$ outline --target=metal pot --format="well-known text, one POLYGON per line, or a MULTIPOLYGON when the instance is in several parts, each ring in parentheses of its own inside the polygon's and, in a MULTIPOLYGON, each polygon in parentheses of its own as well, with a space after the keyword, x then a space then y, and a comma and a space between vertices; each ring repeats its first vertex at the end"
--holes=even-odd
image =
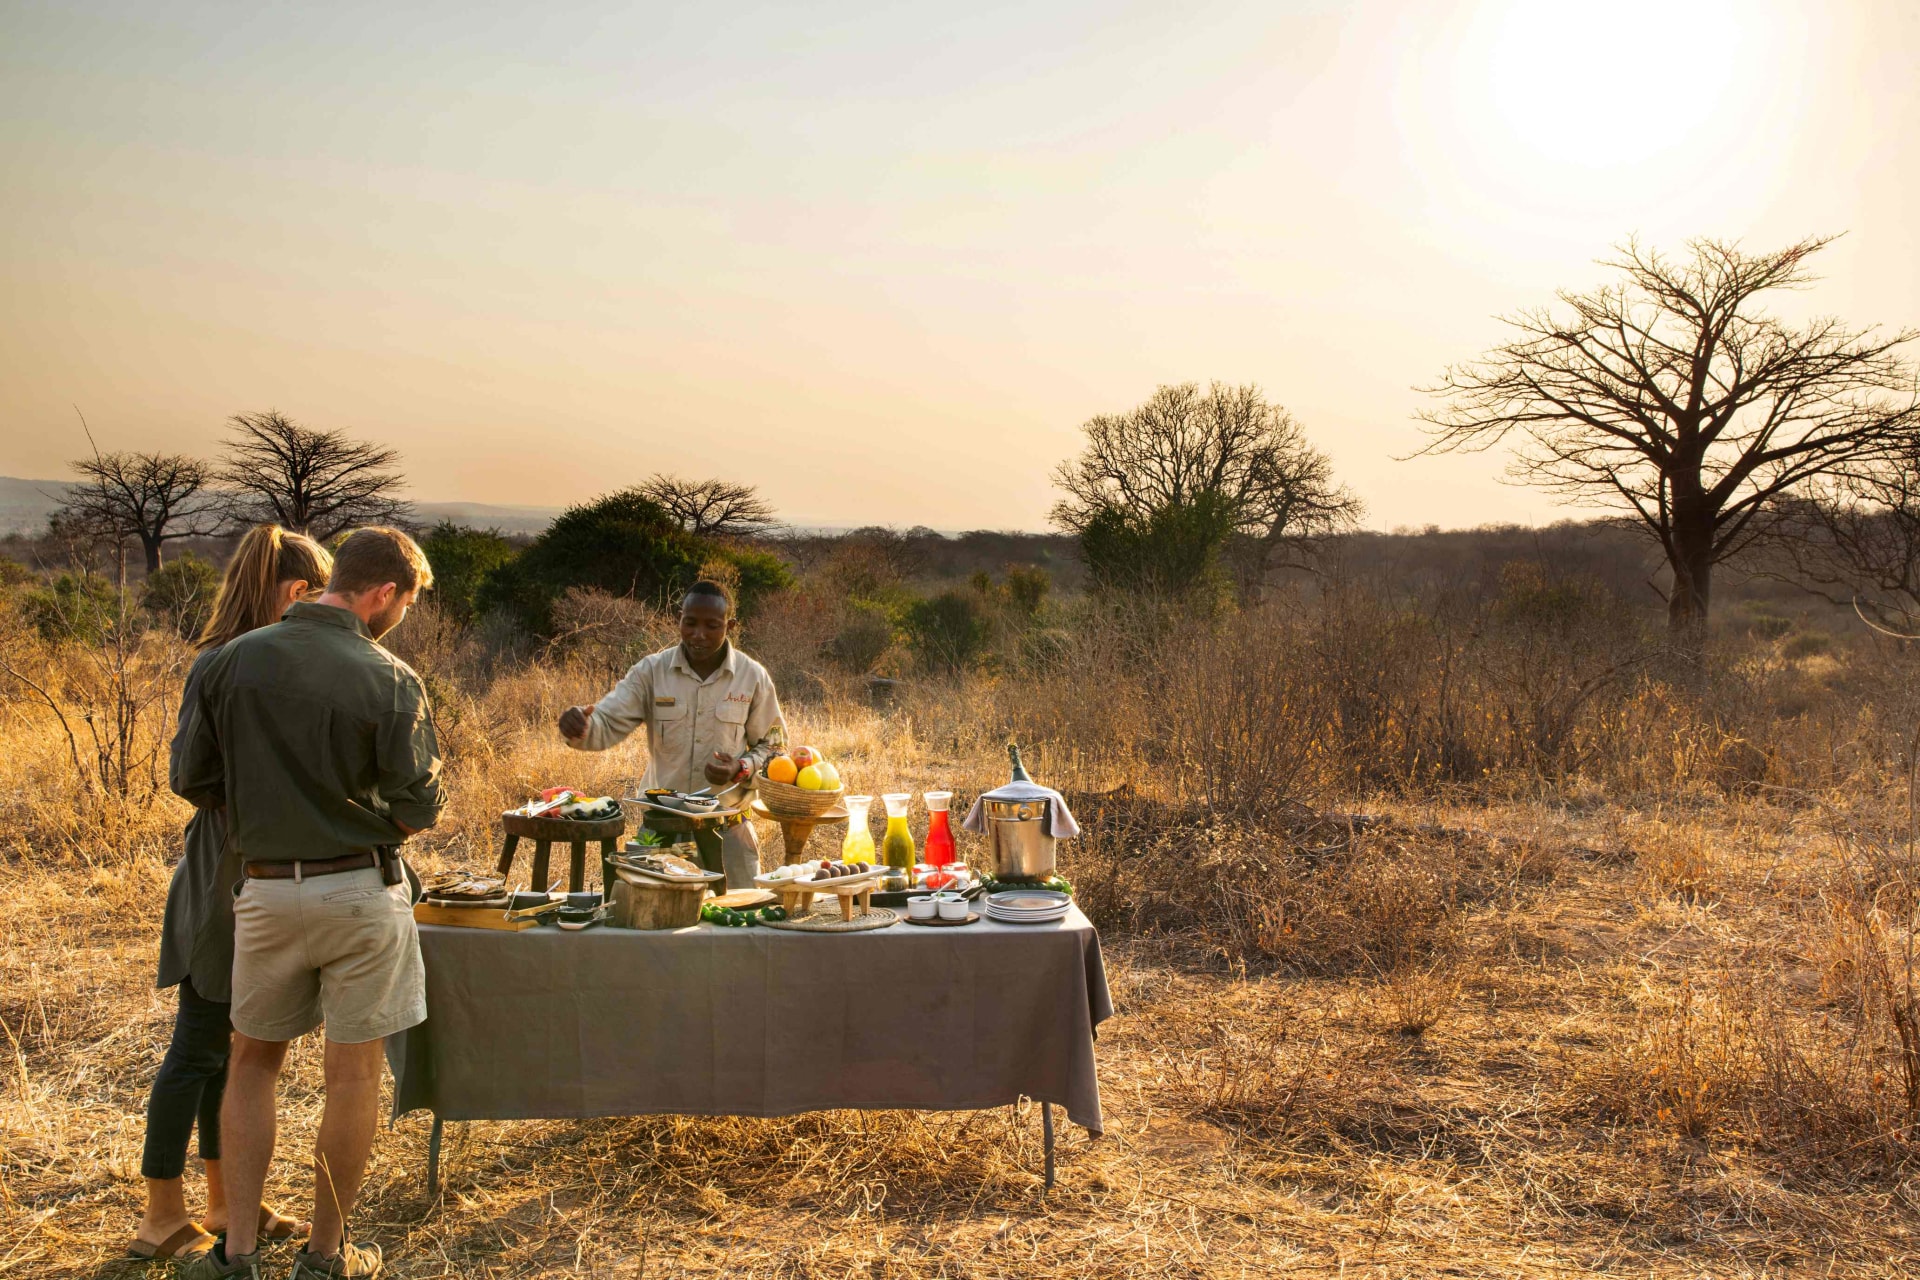
POLYGON ((995 879, 1045 878, 1053 874, 1055 867, 1055 837, 1049 834, 1051 801, 1047 799, 1021 800, 997 800, 988 797, 984 801, 988 841, 995 879))

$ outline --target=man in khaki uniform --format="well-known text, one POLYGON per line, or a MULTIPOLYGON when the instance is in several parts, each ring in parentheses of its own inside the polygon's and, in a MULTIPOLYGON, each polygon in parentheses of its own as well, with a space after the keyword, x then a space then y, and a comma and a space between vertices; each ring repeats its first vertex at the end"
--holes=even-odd
MULTIPOLYGON (((769 757, 785 748, 785 726, 773 683, 765 668, 730 642, 734 624, 731 599, 723 585, 705 580, 693 584, 681 602, 679 644, 647 656, 629 670, 615 688, 591 707, 571 707, 559 717, 559 730, 570 747, 594 751, 606 750, 626 740, 643 723, 647 729, 649 760, 642 787, 690 791, 711 785, 716 791, 751 778, 769 757)), ((741 820, 724 829, 722 855, 729 889, 748 888, 759 869, 757 843, 751 823, 741 820)), ((745 807, 745 788, 728 801, 728 807, 745 807)))

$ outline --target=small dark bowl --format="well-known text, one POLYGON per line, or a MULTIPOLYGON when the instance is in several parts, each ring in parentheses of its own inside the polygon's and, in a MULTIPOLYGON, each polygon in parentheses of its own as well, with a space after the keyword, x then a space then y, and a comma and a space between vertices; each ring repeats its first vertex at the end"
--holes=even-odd
POLYGON ((567 912, 583 909, 590 911, 599 907, 602 903, 602 894, 598 891, 568 892, 565 906, 561 909, 563 917, 567 912))

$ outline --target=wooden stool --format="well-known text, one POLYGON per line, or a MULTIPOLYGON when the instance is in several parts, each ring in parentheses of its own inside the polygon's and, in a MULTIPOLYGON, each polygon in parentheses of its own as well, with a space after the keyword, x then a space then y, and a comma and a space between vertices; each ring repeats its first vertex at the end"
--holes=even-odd
POLYGON ((757 795, 751 802, 751 809, 755 817, 775 822, 780 828, 783 847, 783 864, 791 864, 802 860, 807 843, 816 827, 824 823, 845 822, 849 816, 844 805, 837 804, 819 815, 803 818, 786 818, 772 814, 757 795))
POLYGON ((524 838, 535 841, 530 888, 535 892, 544 892, 549 884, 549 862, 551 845, 558 843, 570 846, 568 892, 583 892, 586 888, 586 844, 592 840, 600 841, 603 870, 605 857, 619 851, 619 842, 626 829, 625 815, 600 820, 582 821, 563 818, 534 817, 507 811, 500 817, 506 840, 496 869, 500 875, 509 877, 517 844, 524 838))

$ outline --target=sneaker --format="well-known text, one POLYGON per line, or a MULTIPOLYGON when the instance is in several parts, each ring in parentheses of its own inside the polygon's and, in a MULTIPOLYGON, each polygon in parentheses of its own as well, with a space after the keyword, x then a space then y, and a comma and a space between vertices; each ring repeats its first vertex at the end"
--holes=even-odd
POLYGON ((262 1280, 259 1251, 229 1259, 226 1253, 226 1239, 223 1234, 212 1247, 194 1254, 178 1266, 176 1274, 181 1280, 223 1280, 230 1277, 242 1277, 246 1280, 262 1280))
POLYGON ((289 1280, 333 1280, 337 1278, 364 1278, 379 1275, 383 1265, 382 1254, 378 1245, 360 1245, 343 1241, 339 1253, 329 1258, 310 1253, 304 1248, 297 1252, 289 1280))

